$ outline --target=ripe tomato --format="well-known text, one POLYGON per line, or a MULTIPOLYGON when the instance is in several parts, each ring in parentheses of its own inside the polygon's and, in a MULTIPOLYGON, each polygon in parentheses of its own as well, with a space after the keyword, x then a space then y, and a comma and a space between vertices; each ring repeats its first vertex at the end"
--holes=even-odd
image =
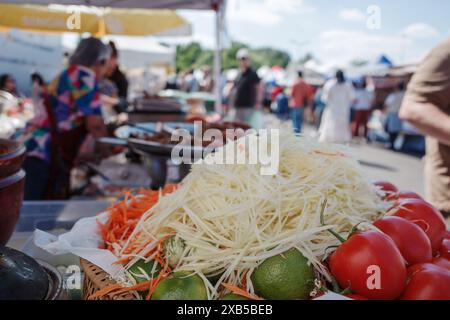
POLYGON ((442 267, 431 262, 429 263, 421 263, 410 266, 407 270, 408 278, 410 279, 414 274, 423 270, 428 270, 426 269, 434 270, 442 268, 442 267))
POLYGON ((415 223, 425 231, 430 240, 433 252, 436 252, 439 248, 442 242, 446 230, 445 221, 441 213, 431 205, 424 201, 416 199, 406 199, 399 202, 393 209, 394 210, 393 215, 401 217, 415 223))
POLYGON ((450 239, 444 239, 439 249, 439 256, 444 258, 448 260, 450 260, 450 239))
POLYGON ((331 272, 334 276, 341 287, 346 288, 350 286, 351 290, 356 294, 361 295, 370 299, 394 299, 400 296, 406 284, 406 269, 405 264, 400 252, 393 241, 386 235, 377 231, 366 231, 353 234, 349 239, 337 248, 330 258, 329 264, 331 272))
POLYGON ((450 239, 450 231, 448 230, 447 229, 444 235, 444 239, 450 239))
POLYGON ((374 225, 393 240, 400 251, 403 257, 409 265, 431 261, 432 257, 432 252, 430 240, 422 229, 413 223, 403 218, 392 216, 387 216, 375 222, 374 225))
POLYGON ((408 284, 402 296, 402 300, 450 300, 450 272, 440 267, 433 268, 429 267, 426 267, 421 270, 412 273, 408 284))
POLYGON ((404 199, 416 199, 423 200, 423 198, 418 194, 414 192, 406 191, 400 191, 396 193, 388 195, 386 198, 387 201, 394 201, 404 199))
POLYGON ((392 194, 393 194, 399 191, 398 190, 396 186, 386 181, 379 181, 372 183, 379 189, 387 193, 392 194))
POLYGON ((450 271, 450 260, 448 260, 442 257, 436 257, 430 262, 434 265, 441 267, 450 271))

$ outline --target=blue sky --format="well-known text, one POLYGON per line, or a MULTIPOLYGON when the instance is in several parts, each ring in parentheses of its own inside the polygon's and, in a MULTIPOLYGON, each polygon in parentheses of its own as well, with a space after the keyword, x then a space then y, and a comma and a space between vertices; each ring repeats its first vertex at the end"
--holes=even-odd
MULTIPOLYGON (((228 33, 231 38, 248 43, 253 46, 274 46, 289 51, 295 59, 311 51, 323 64, 342 65, 353 59, 373 59, 382 53, 389 55, 395 62, 402 63, 419 61, 435 44, 450 36, 450 21, 447 14, 450 10, 450 1, 446 0, 368 0, 257 0, 229 0, 227 12, 227 21, 228 33), (367 27, 367 8, 374 4, 380 8, 380 29, 372 30, 367 27)), ((210 48, 214 42, 214 18, 211 12, 183 11, 179 12, 193 25, 193 37, 176 40, 183 42, 195 39, 210 48)))

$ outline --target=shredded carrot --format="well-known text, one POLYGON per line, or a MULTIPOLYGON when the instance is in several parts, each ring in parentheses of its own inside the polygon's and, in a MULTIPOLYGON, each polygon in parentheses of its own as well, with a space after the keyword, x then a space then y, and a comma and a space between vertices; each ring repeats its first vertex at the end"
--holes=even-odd
POLYGON ((160 272, 153 282, 146 297, 146 300, 150 300, 158 284, 165 278, 169 275, 168 268, 167 264, 164 269, 160 271, 160 272))
POLYGON ((253 295, 242 289, 238 287, 231 284, 226 283, 222 283, 221 285, 232 292, 233 293, 247 298, 251 300, 263 300, 263 299, 255 295, 253 295))
POLYGON ((128 257, 121 259, 114 262, 113 265, 122 265, 126 264, 132 260, 132 257, 128 257))
POLYGON ((177 187, 177 185, 168 185, 160 191, 144 190, 139 191, 137 196, 129 192, 124 193, 124 200, 110 207, 107 211, 109 215, 108 221, 104 224, 97 222, 99 230, 106 248, 114 253, 117 253, 117 248, 123 248, 123 246, 133 232, 142 215, 146 212, 158 202, 160 195, 165 195, 174 191, 177 187))
MULTIPOLYGON (((116 254, 118 248, 123 249, 124 254, 130 253, 139 246, 132 242, 125 248, 124 247, 142 215, 155 205, 158 201, 160 196, 168 194, 176 190, 177 185, 168 185, 160 191, 144 190, 139 190, 138 197, 129 192, 124 193, 124 200, 111 206, 107 211, 109 217, 107 221, 103 224, 97 221, 98 228, 103 240, 106 249, 116 254)), ((106 287, 89 296, 89 300, 96 299, 112 293, 117 294, 133 291, 143 291, 148 290, 147 299, 150 299, 152 294, 159 282, 169 275, 171 270, 167 263, 162 257, 162 243, 172 235, 169 235, 160 239, 154 249, 147 254, 147 256, 155 254, 155 259, 163 268, 156 278, 141 283, 130 287, 123 287, 118 284, 113 284, 106 287)), ((134 257, 124 257, 114 263, 124 265, 131 261, 134 257)))
POLYGON ((110 293, 118 289, 123 288, 118 284, 113 284, 108 286, 96 292, 88 297, 88 300, 92 300, 105 296, 110 293))

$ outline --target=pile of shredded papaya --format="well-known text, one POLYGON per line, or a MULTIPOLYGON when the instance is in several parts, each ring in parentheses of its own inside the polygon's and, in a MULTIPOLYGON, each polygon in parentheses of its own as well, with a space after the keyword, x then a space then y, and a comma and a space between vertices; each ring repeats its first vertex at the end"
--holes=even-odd
MULTIPOLYGON (((128 239, 134 230, 142 215, 157 203, 160 197, 174 191, 178 185, 166 185, 162 190, 157 191, 147 190, 140 190, 135 194, 128 192, 124 195, 124 199, 106 210, 110 218, 104 224, 97 221, 98 226, 103 239, 105 248, 116 254, 123 249, 124 253, 131 252, 133 248, 133 243, 129 243, 125 249, 124 247, 128 239)), ((155 249, 146 255, 153 255, 155 260, 162 268, 157 277, 130 287, 124 287, 117 283, 111 284, 94 293, 88 297, 89 300, 98 299, 112 294, 117 295, 133 291, 145 292, 145 299, 150 300, 154 290, 158 284, 172 272, 167 262, 162 256, 162 244, 169 237, 160 238, 160 243, 155 249)), ((260 300, 261 298, 250 294, 243 289, 223 282, 223 287, 235 294, 240 295, 252 300, 260 300)), ((126 264, 131 259, 127 257, 116 262, 118 264, 126 264)))
POLYGON ((124 200, 117 203, 106 210, 110 218, 104 224, 98 221, 97 222, 104 244, 104 248, 107 249, 116 254, 121 250, 134 230, 142 215, 157 203, 161 195, 162 196, 171 193, 177 188, 177 185, 169 184, 159 191, 145 190, 140 190, 135 195, 131 192, 127 192, 124 197, 124 200))

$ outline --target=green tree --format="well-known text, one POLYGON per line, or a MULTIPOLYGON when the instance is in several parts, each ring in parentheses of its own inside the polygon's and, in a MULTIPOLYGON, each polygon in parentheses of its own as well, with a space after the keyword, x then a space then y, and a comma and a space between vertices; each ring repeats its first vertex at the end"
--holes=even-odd
POLYGON ((251 50, 251 56, 255 67, 258 68, 264 65, 273 66, 277 65, 284 68, 289 64, 290 60, 290 56, 287 52, 275 49, 268 47, 260 48, 251 50))
POLYGON ((204 66, 212 66, 214 62, 214 52, 211 50, 203 50, 201 54, 198 56, 196 61, 193 66, 195 68, 200 68, 204 66))
POLYGON ((194 42, 187 45, 182 45, 177 47, 176 54, 176 66, 177 72, 186 70, 186 69, 194 67, 194 65, 198 58, 201 54, 203 50, 200 44, 196 42, 194 42))
MULTIPOLYGON (((236 59, 236 54, 241 48, 245 48, 249 49, 253 65, 256 68, 266 65, 270 66, 279 65, 283 67, 286 67, 290 61, 290 57, 287 52, 268 47, 263 48, 251 49, 244 43, 237 42, 232 42, 230 48, 222 50, 222 68, 225 70, 238 67, 238 63, 236 59)), ((212 67, 214 60, 214 51, 212 50, 202 48, 199 43, 194 42, 187 45, 178 46, 177 49, 176 64, 177 72, 183 71, 189 68, 199 68, 207 65, 212 67)))

